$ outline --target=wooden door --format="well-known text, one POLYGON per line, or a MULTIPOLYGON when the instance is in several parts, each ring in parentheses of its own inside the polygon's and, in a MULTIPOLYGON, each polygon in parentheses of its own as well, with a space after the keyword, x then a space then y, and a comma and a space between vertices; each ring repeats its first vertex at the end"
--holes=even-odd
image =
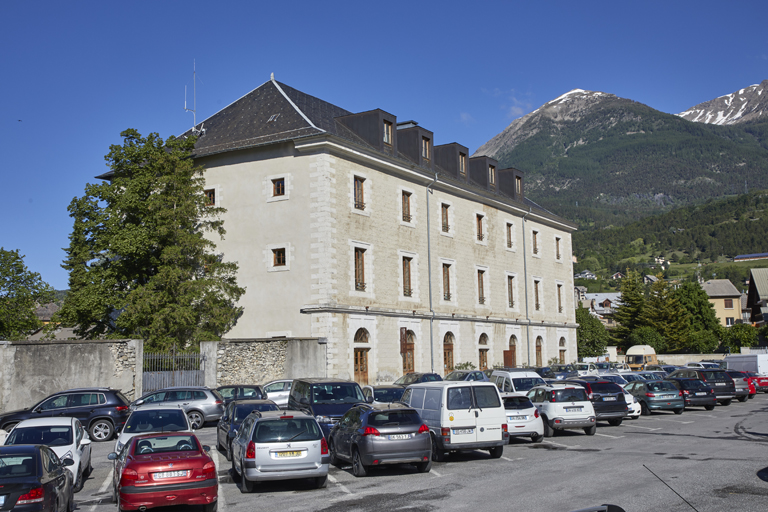
POLYGON ((368 349, 360 348, 356 348, 354 351, 354 380, 361 385, 368 385, 368 363, 367 359, 368 349))
POLYGON ((453 371, 454 367, 453 344, 451 343, 445 343, 443 352, 444 360, 444 374, 446 375, 452 371, 453 371))

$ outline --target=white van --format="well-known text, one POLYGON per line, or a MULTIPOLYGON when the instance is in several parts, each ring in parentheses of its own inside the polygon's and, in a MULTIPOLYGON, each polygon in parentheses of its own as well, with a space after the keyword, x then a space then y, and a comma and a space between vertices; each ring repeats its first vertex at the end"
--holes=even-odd
POLYGON ((500 458, 503 452, 503 447, 508 441, 507 418, 500 394, 496 386, 489 382, 467 381, 437 381, 410 385, 405 391, 401 401, 416 409, 424 422, 429 426, 432 439, 432 460, 439 462, 445 460, 446 454, 451 451, 476 450, 489 450, 491 458, 500 458))
POLYGON ((536 386, 545 384, 545 382, 538 373, 530 371, 520 371, 494 370, 490 377, 490 381, 496 385, 500 392, 515 392, 524 394, 531 389, 536 386))

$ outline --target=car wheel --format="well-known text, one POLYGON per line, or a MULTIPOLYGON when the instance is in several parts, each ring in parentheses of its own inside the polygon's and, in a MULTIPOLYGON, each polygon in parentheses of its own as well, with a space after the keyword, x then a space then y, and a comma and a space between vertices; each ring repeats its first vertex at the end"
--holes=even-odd
POLYGON ((548 420, 546 417, 542 417, 544 430, 543 435, 545 437, 553 437, 555 432, 553 428, 549 425, 548 420))
POLYGON ((329 443, 329 452, 330 464, 337 467, 341 466, 341 462, 337 455, 335 444, 335 442, 331 439, 329 443))
POLYGON ((326 475, 327 476, 317 477, 315 480, 315 487, 319 489, 324 488, 327 486, 328 476, 326 475))
POLYGON ((683 414, 684 408, 676 408, 678 409, 674 409, 674 413, 677 415, 683 414))
POLYGON ((543 438, 543 435, 541 435, 535 434, 537 435, 533 435, 531 438, 532 443, 538 443, 542 442, 543 438))
POLYGON ((731 404, 732 400, 733 399, 726 399, 721 401, 720 400, 720 405, 727 406, 731 404))
POLYGON ((641 402, 641 415, 644 416, 650 416, 651 412, 645 402, 641 402))
POLYGON ((584 429, 585 434, 589 436, 591 436, 595 435, 596 431, 596 425, 593 425, 593 426, 585 428, 584 429))
POLYGON ((498 446, 489 450, 490 456, 491 458, 496 459, 501 457, 503 453, 503 446, 498 446))
POLYGON ((621 425, 623 420, 622 418, 617 418, 619 419, 609 419, 608 421, 609 425, 616 427, 620 426, 621 425))
POLYGON ((431 460, 435 462, 441 462, 445 461, 446 456, 446 452, 444 450, 440 449, 437 443, 436 439, 434 435, 431 436, 432 445, 432 449, 431 460))
POLYGON ((355 477, 365 477, 368 473, 367 469, 363 463, 361 457, 357 448, 353 448, 353 456, 352 467, 353 473, 355 477))
POLYGON ((704 410, 710 411, 714 410, 715 406, 713 405, 707 405, 703 407, 706 409, 704 410))
POLYGON ((75 474, 77 475, 76 480, 73 487, 73 493, 76 493, 83 489, 84 483, 84 479, 83 474, 80 470, 80 467, 78 466, 75 474))
POLYGON ((749 395, 745 395, 737 398, 739 402, 746 402, 749 397, 747 396, 749 395))
POLYGON ((217 507, 218 501, 215 501, 209 504, 205 505, 204 504, 203 511, 206 512, 215 512, 217 511, 217 507))
POLYGON ((198 429, 202 427, 204 423, 204 416, 200 412, 196 411, 190 411, 187 415, 190 425, 194 429, 198 429))
POLYGON ((232 459, 232 448, 231 443, 228 443, 226 449, 225 453, 225 457, 227 461, 231 461, 232 459))
POLYGON ((238 481, 240 478, 240 476, 236 469, 234 458, 232 458, 231 461, 231 475, 233 479, 233 481, 238 481))
POLYGON ((749 399, 753 399, 754 398, 756 394, 749 394, 748 397, 749 399))
POLYGON ((110 440, 115 432, 112 423, 108 420, 101 419, 94 422, 89 429, 90 438, 97 442, 102 442, 110 440))
POLYGON ((241 493, 250 493, 254 492, 256 485, 254 481, 249 480, 245 474, 243 474, 241 480, 241 484, 240 489, 241 493))
POLYGON ((422 473, 428 473, 431 469, 432 461, 431 459, 425 462, 415 464, 415 465, 417 472, 422 473))

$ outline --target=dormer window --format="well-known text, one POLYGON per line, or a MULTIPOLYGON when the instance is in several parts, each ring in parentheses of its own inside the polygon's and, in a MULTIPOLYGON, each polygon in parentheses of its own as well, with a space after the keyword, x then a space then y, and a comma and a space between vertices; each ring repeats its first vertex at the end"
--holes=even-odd
POLYGON ((383 142, 388 145, 392 145, 392 123, 385 120, 383 123, 383 142))
POLYGON ((459 153, 459 172, 461 176, 465 176, 466 174, 466 162, 467 156, 463 153, 459 153))
POLYGON ((491 164, 488 169, 489 183, 491 185, 495 185, 495 167, 491 164))
POLYGON ((428 160, 430 159, 430 139, 426 137, 422 137, 422 150, 421 155, 423 159, 428 160))
POLYGON ((522 178, 518 176, 517 175, 515 182, 515 192, 518 197, 522 194, 522 178))

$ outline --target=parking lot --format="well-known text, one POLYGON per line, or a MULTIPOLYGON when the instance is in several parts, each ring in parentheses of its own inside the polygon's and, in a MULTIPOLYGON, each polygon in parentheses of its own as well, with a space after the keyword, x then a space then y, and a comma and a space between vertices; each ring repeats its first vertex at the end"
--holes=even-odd
MULTIPOLYGON (((219 511, 251 511, 256 507, 277 510, 355 511, 360 510, 464 510, 480 507, 485 510, 540 511, 567 511, 607 503, 618 505, 628 511, 664 510, 669 511, 765 511, 768 500, 768 394, 759 394, 752 400, 706 411, 702 408, 687 409, 683 415, 663 412, 633 420, 626 420, 617 428, 600 422, 596 435, 589 437, 578 431, 561 433, 538 444, 518 439, 506 446, 502 459, 491 460, 487 452, 452 454, 445 463, 434 463, 429 474, 418 474, 410 465, 375 469, 368 478, 354 478, 350 468, 331 468, 327 489, 314 490, 309 482, 293 481, 262 485, 255 494, 242 494, 230 474, 227 460, 212 447, 219 474, 219 511)), ((106 455, 115 447, 113 442, 93 443, 94 472, 76 498, 78 511, 115 511, 111 499, 111 464, 106 455)), ((196 432, 203 443, 215 447, 215 426, 210 425, 196 432)), ((155 509, 162 512, 180 512, 190 509, 184 506, 155 509)))

